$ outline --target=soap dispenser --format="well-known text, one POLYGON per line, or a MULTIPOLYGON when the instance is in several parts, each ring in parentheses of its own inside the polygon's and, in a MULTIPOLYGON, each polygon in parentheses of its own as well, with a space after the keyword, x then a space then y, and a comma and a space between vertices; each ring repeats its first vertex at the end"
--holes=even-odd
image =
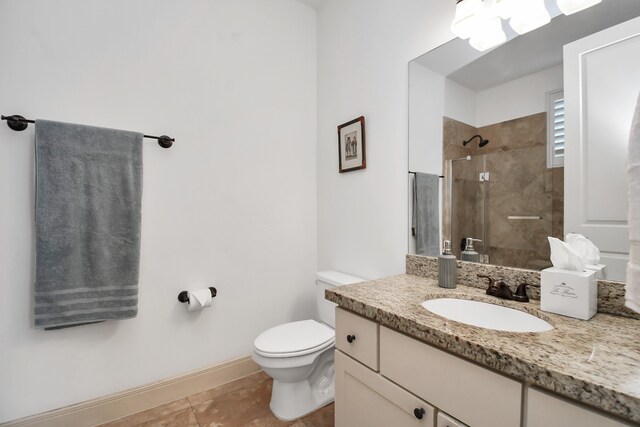
POLYGON ((451 242, 447 240, 444 240, 442 255, 438 256, 438 278, 439 286, 443 288, 450 288, 448 289, 456 288, 457 284, 457 262, 456 258, 451 251, 451 242))
POLYGON ((481 240, 467 237, 464 251, 461 252, 461 260, 464 261, 475 262, 479 262, 479 253, 474 250, 473 243, 474 241, 481 242, 481 240))

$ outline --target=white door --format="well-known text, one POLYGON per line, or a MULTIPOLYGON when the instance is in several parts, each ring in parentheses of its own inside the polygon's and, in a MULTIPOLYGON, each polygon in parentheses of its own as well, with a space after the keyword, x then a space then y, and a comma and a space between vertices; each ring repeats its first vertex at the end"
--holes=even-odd
POLYGON ((565 233, 574 232, 582 234, 592 240, 601 250, 601 262, 607 266, 605 279, 624 281, 629 249, 628 239, 627 166, 627 154, 629 134, 633 115, 640 90, 640 18, 636 18, 564 46, 565 136, 565 196, 564 227, 565 233))

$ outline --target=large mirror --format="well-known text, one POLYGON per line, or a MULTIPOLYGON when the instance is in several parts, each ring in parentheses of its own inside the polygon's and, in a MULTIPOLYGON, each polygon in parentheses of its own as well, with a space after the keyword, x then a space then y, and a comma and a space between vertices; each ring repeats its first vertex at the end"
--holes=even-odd
POLYGON ((626 162, 627 140, 640 83, 640 0, 610 0, 566 17, 555 7, 555 0, 547 0, 546 5, 553 18, 550 23, 534 31, 518 36, 503 22, 509 41, 488 52, 478 52, 465 40, 455 39, 411 61, 409 65, 409 253, 436 256, 443 240, 451 240, 454 254, 460 259, 466 238, 472 238, 477 262, 539 270, 551 266, 547 236, 562 238, 567 232, 578 232, 588 237, 600 248, 607 279, 623 281, 628 257, 626 162), (427 216, 435 201, 415 200, 416 173, 430 175, 431 185, 438 182, 435 195, 440 216, 427 216), (423 221, 420 233, 416 233, 416 221, 423 221), (434 247, 434 229, 439 237, 434 247))

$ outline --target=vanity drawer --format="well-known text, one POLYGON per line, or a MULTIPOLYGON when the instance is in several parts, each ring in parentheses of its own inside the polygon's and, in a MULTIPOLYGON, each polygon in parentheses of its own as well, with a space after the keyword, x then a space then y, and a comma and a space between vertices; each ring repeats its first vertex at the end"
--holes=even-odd
POLYGON ((511 427, 520 425, 522 384, 428 345, 381 326, 380 335, 380 373, 414 394, 466 424, 475 427, 511 427))
POLYGON ((335 355, 336 394, 335 419, 335 427, 435 427, 435 408, 361 364, 355 361, 341 352, 336 350, 335 355))
POLYGON ((376 371, 379 365, 378 360, 379 327, 377 323, 347 311, 340 308, 336 308, 336 347, 340 350, 376 371))

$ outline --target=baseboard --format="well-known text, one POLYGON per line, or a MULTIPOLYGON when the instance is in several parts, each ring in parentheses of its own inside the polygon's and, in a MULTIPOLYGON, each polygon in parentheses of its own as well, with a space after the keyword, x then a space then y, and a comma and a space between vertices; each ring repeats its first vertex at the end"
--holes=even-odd
POLYGON ((80 427, 93 426, 108 422, 198 393, 241 378, 259 371, 259 367, 249 356, 227 362, 187 374, 111 395, 36 415, 0 424, 3 427, 71 427, 76 426, 80 427))

